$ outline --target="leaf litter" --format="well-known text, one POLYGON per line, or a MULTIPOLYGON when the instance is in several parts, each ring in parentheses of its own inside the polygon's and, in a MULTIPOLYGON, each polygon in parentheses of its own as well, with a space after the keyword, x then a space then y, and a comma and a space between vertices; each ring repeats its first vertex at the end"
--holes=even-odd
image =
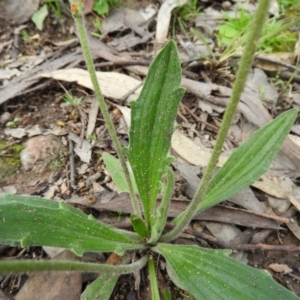
MULTIPOLYGON (((58 80, 65 85, 67 90, 72 89, 79 95, 88 98, 91 93, 91 86, 86 71, 77 67, 82 60, 80 53, 67 54, 69 49, 77 50, 73 41, 64 49, 60 46, 55 46, 47 56, 42 51, 33 55, 25 62, 8 54, 12 43, 6 44, 4 51, 10 61, 6 70, 10 75, 3 76, 2 81, 0 103, 7 105, 4 111, 13 115, 20 101, 25 101, 27 107, 22 111, 23 116, 29 113, 32 121, 26 123, 25 117, 21 117, 21 121, 16 128, 5 128, 1 137, 9 142, 14 141, 24 142, 31 136, 56 135, 66 147, 69 133, 74 143, 75 190, 70 184, 69 170, 71 166, 67 157, 63 162, 63 166, 57 171, 50 170, 50 175, 36 179, 36 184, 32 186, 26 184, 26 177, 20 180, 10 177, 0 180, 6 186, 3 190, 20 193, 36 193, 56 199, 65 199, 70 203, 81 205, 85 211, 97 214, 100 219, 107 218, 113 220, 111 212, 127 214, 131 213, 128 195, 111 192, 112 187, 101 158, 101 153, 106 152, 115 153, 98 111, 97 102, 86 99, 87 123, 82 123, 82 118, 68 109, 62 119, 66 126, 58 126, 53 120, 47 123, 45 116, 32 117, 44 106, 58 105, 61 100, 56 101, 54 96, 60 94, 60 89, 54 80, 50 88, 42 84, 46 78, 58 80), (44 102, 35 98, 47 93, 51 96, 44 102), (47 183, 48 187, 41 194, 38 189, 47 183), (33 103, 37 108, 30 108, 33 103), (52 62, 44 61, 52 58, 52 62)), ((250 240, 259 240, 261 244, 299 245, 300 232, 297 220, 297 212, 300 208, 299 181, 300 155, 300 147, 294 143, 295 135, 292 139, 287 139, 285 147, 267 174, 263 176, 250 188, 246 189, 230 199, 225 204, 202 212, 196 216, 193 225, 200 224, 203 229, 202 234, 215 238, 215 245, 233 246, 233 240, 243 236, 243 243, 254 247, 250 240), (298 240, 286 232, 287 227, 298 240), (255 231, 247 233, 247 228, 253 227, 255 231), (258 239, 260 232, 262 237, 258 239)), ((213 81, 203 73, 210 74, 208 66, 204 68, 205 72, 198 69, 195 58, 199 53, 207 56, 209 52, 194 36, 190 37, 191 43, 177 27, 180 56, 182 60, 195 60, 186 64, 186 70, 194 74, 195 78, 183 77, 181 85, 187 89, 189 96, 184 98, 177 120, 178 124, 187 123, 173 133, 171 153, 177 157, 172 166, 177 170, 177 188, 171 203, 170 218, 178 215, 187 204, 195 191, 195 187, 207 163, 212 146, 216 137, 211 125, 219 127, 222 114, 231 93, 231 80, 229 74, 227 80, 213 81), (205 118, 200 121, 193 116, 201 117, 205 112, 205 118)), ((185 2, 169 0, 164 3, 170 5, 166 11, 162 4, 158 11, 158 21, 155 28, 151 20, 157 13, 153 5, 142 7, 140 11, 119 9, 109 14, 103 22, 104 35, 109 37, 110 42, 105 43, 91 36, 93 56, 112 62, 112 66, 126 59, 132 61, 132 65, 98 72, 104 96, 111 101, 110 110, 117 108, 123 117, 115 120, 115 125, 120 127, 121 119, 125 120, 127 127, 122 127, 119 133, 123 147, 128 145, 127 133, 130 122, 130 117, 128 103, 138 97, 141 88, 129 95, 126 102, 121 102, 123 96, 130 92, 142 81, 147 73, 147 67, 138 65, 140 59, 145 57, 150 62, 155 53, 169 37, 171 22, 162 17, 170 16, 175 7, 185 2), (134 18, 127 18, 130 22, 120 22, 119 27, 112 31, 111 25, 118 14, 130 14, 134 18), (142 29, 147 39, 143 40, 136 30, 142 29), (146 18, 143 12, 148 8, 151 12, 146 18), (115 33, 122 33, 122 39, 116 38, 115 33), (126 39, 133 41, 126 45, 126 39)), ((270 78, 262 70, 270 70, 257 63, 257 68, 249 76, 248 86, 245 90, 239 105, 239 115, 236 121, 237 128, 232 127, 232 136, 226 143, 227 150, 220 159, 220 167, 234 147, 248 138, 254 130, 271 120, 278 108, 278 88, 270 84, 270 78)), ((221 13, 210 6, 202 13, 198 13, 192 23, 198 30, 207 34, 207 42, 212 48, 216 47, 211 38, 224 17, 221 13), (211 17, 210 10, 219 16, 211 17)), ((265 262, 256 264, 263 267, 271 262, 280 260, 286 266, 283 253, 277 256, 267 250, 268 258, 258 254, 257 259, 253 254, 246 256, 240 251, 240 259, 254 265, 259 258, 265 262)), ((275 62, 285 60, 279 54, 272 58, 275 62)), ((280 281, 285 282, 291 278, 280 275, 280 281)), ((281 68, 274 62, 271 66, 277 71, 281 68)), ((293 283, 294 292, 300 293, 293 283)), ((289 106, 297 106, 296 102, 291 102, 289 106)), ((295 90, 295 83, 291 83, 291 88, 295 90)), ((41 38, 42 47, 47 45, 41 38)), ((235 12, 232 6, 228 13, 235 12)), ((296 266, 295 257, 291 263, 296 266)), ((293 60, 288 60, 288 64, 293 64, 293 60)), ((112 119, 117 115, 111 113, 112 119)), ((281 271, 290 274, 294 272, 281 271)), ((31 50, 29 45, 27 51, 31 50)))

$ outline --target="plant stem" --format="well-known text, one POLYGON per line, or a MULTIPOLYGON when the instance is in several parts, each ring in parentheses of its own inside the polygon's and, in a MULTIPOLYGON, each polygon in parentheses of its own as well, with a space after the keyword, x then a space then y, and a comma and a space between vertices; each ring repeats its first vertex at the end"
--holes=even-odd
POLYGON ((139 260, 131 264, 127 265, 114 265, 102 264, 88 263, 69 261, 57 261, 53 260, 45 261, 41 260, 37 261, 31 260, 2 261, 0 264, 0 273, 6 273, 10 272, 15 273, 31 272, 46 271, 70 271, 93 272, 102 272, 118 274, 124 274, 129 273, 140 270, 142 268, 146 265, 148 260, 148 256, 144 256, 139 260))
POLYGON ((149 260, 148 261, 148 266, 150 282, 151 288, 152 300, 160 300, 160 296, 158 288, 158 283, 157 281, 155 269, 153 257, 150 256, 149 260))
POLYGON ((82 4, 83 2, 79 0, 70 0, 71 8, 72 13, 77 27, 82 48, 87 67, 94 89, 104 119, 110 135, 112 139, 115 146, 118 157, 119 157, 129 190, 131 200, 134 212, 137 216, 141 217, 140 211, 129 174, 128 168, 127 168, 125 156, 122 149, 121 145, 119 141, 113 124, 110 118, 108 110, 99 85, 88 43, 87 36, 82 16, 83 8, 82 4))
POLYGON ((244 87, 257 45, 269 7, 269 0, 260 0, 252 22, 251 28, 247 38, 247 41, 237 74, 230 99, 223 119, 222 125, 218 134, 215 146, 207 168, 200 185, 193 200, 187 208, 174 222, 178 224, 169 232, 161 237, 160 242, 166 242, 175 238, 188 224, 192 218, 198 211, 199 204, 203 201, 210 182, 224 143, 228 133, 230 125, 234 116, 240 97, 243 91, 244 87))

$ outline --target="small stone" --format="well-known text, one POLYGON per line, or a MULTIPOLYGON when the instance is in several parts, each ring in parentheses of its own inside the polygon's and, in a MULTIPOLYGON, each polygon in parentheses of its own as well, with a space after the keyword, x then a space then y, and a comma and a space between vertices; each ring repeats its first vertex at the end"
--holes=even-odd
POLYGON ((222 4, 222 8, 226 10, 229 10, 227 9, 231 8, 232 5, 230 1, 224 1, 222 4))
POLYGON ((25 145, 27 147, 21 151, 20 156, 22 165, 25 171, 34 171, 38 173, 42 173, 51 162, 57 158, 63 146, 59 139, 53 135, 47 136, 40 136, 34 137, 28 140, 25 145))

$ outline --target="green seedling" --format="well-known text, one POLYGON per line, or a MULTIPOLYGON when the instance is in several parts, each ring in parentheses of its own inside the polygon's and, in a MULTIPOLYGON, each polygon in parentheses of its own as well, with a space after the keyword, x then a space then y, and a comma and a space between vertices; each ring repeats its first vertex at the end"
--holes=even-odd
POLYGON ((18 117, 15 117, 12 121, 8 121, 5 125, 6 127, 15 128, 16 128, 18 123, 20 120, 18 117))
MULTIPOLYGON (((226 15, 226 20, 223 24, 219 26, 216 36, 218 41, 218 46, 220 49, 220 55, 216 55, 199 31, 192 28, 190 29, 191 33, 203 43, 209 52, 209 57, 201 54, 199 55, 208 62, 210 62, 214 69, 221 69, 220 73, 225 72, 228 67, 227 60, 235 55, 239 55, 242 53, 247 41, 247 37, 251 27, 252 15, 242 10, 240 13, 239 17, 230 17, 226 15), (221 68, 224 68, 223 72, 221 68)), ((297 41, 297 34, 289 30, 292 26, 300 23, 300 18, 298 17, 281 19, 277 16, 267 20, 260 39, 258 45, 257 53, 270 52, 278 52, 293 51, 295 44, 297 41)))
POLYGON ((120 4, 119 0, 95 0, 94 2, 93 11, 94 11, 99 15, 104 15, 108 13, 110 9, 115 8, 119 6, 120 6, 120 4))
POLYGON ((118 213, 118 222, 120 222, 123 212, 122 214, 122 210, 120 210, 116 213, 118 213))
POLYGON ((88 139, 90 139, 92 141, 97 141, 97 139, 95 135, 94 134, 90 134, 89 136, 88 134, 88 139))
POLYGON ((286 97, 290 92, 290 85, 293 80, 298 73, 300 68, 300 65, 298 65, 298 66, 290 77, 288 81, 283 81, 280 77, 280 72, 277 72, 274 79, 272 80, 273 84, 273 86, 279 88, 280 93, 279 94, 279 101, 286 97))
POLYGON ((42 2, 47 5, 49 9, 53 11, 58 17, 61 17, 62 15, 60 5, 60 0, 45 0, 42 2))
MULTIPOLYGON (((291 32, 289 29, 300 22, 300 18, 290 18, 280 19, 277 15, 272 18, 268 19, 264 27, 257 51, 261 53, 266 52, 270 53, 277 52, 286 52, 293 51, 295 44, 297 41, 297 35, 295 32, 291 32)), ((217 36, 219 47, 224 47, 231 49, 237 49, 234 53, 241 52, 246 43, 246 37, 250 29, 250 25, 252 18, 250 14, 244 11, 241 11, 239 18, 226 16, 226 20, 218 29, 217 36)))
POLYGON ((23 29, 21 32, 22 37, 25 43, 27 44, 31 42, 30 36, 29 35, 27 31, 28 30, 23 29))
POLYGON ((298 0, 278 0, 278 2, 280 9, 281 12, 284 13, 287 11, 285 10, 295 9, 299 9, 299 4, 298 0))
POLYGON ((63 168, 65 164, 66 156, 64 152, 65 151, 60 151, 59 156, 57 158, 50 162, 49 166, 48 167, 49 169, 54 170, 59 170, 63 168))
MULTIPOLYGON (((235 150, 224 166, 215 174, 215 168, 241 95, 248 73, 268 8, 269 0, 260 0, 249 32, 248 39, 240 64, 230 101, 227 108, 211 159, 194 198, 189 205, 173 222, 173 230, 168 230, 165 226, 168 215, 168 210, 174 186, 174 173, 169 163, 175 159, 168 155, 172 136, 167 134, 172 131, 179 103, 185 91, 180 85, 181 77, 181 68, 176 45, 172 40, 167 43, 152 63, 139 98, 132 104, 131 125, 129 134, 130 142, 124 153, 116 134, 99 86, 88 45, 81 16, 84 8, 80 0, 71 2, 71 10, 77 25, 86 62, 100 107, 119 159, 118 163, 121 174, 116 174, 119 183, 130 195, 134 212, 130 217, 134 231, 120 230, 96 220, 62 201, 48 200, 29 196, 3 195, 0 199, 0 243, 25 247, 30 246, 46 246, 61 247, 72 251, 79 256, 88 251, 99 252, 113 252, 124 257, 120 265, 112 265, 69 261, 41 260, 9 260, 0 262, 0 272, 28 272, 54 270, 101 272, 100 276, 85 289, 81 299, 109 299, 120 274, 135 272, 145 267, 148 268, 152 299, 157 300, 161 297, 159 291, 156 273, 155 262, 163 257, 166 262, 166 270, 171 280, 180 288, 186 291, 195 299, 298 299, 297 296, 274 281, 268 272, 249 267, 229 257, 231 250, 212 250, 193 245, 176 245, 171 243, 189 223, 197 212, 222 202, 255 181, 265 172, 280 149, 297 115, 297 110, 293 109, 282 114, 264 127, 255 132, 249 140, 235 150), (133 251, 138 261, 130 263, 130 256, 133 251), (159 191, 163 196, 159 203, 157 198, 159 191)), ((108 155, 104 160, 107 166, 116 165, 116 161, 108 155)), ((176 297, 165 290, 166 300, 176 297)))
POLYGON ((66 91, 66 95, 63 98, 64 101, 68 102, 71 106, 76 107, 77 107, 82 103, 83 97, 74 97, 71 92, 66 91))
POLYGON ((188 34, 186 28, 188 27, 187 22, 193 22, 195 19, 196 15, 200 12, 200 8, 198 5, 198 1, 196 0, 191 0, 186 3, 180 7, 176 8, 172 13, 172 36, 175 37, 176 25, 178 24, 180 28, 180 30, 184 33, 187 38, 188 34))
POLYGON ((92 32, 91 34, 94 36, 100 38, 98 39, 102 39, 103 38, 102 31, 102 26, 101 21, 97 18, 95 18, 94 22, 93 20, 93 25, 97 30, 97 32, 92 32))

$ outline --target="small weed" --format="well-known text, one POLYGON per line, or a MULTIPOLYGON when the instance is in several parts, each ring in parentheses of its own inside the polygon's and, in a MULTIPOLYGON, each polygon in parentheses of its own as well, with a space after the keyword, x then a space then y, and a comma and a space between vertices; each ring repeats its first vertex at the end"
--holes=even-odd
POLYGON ((66 91, 66 95, 63 98, 63 100, 67 102, 74 107, 78 107, 81 103, 83 99, 83 97, 74 97, 71 92, 66 91))
POLYGON ((175 9, 172 14, 172 36, 174 37, 177 35, 175 34, 177 25, 180 27, 181 32, 183 32, 187 38, 188 36, 186 28, 188 28, 187 22, 193 22, 195 19, 196 15, 200 12, 200 8, 198 5, 198 1, 196 0, 189 0, 191 1, 187 1, 187 3, 182 6, 175 9))
MULTIPOLYGON (((275 52, 288 52, 293 51, 295 44, 297 41, 297 34, 288 29, 300 22, 300 18, 296 19, 288 18, 282 19, 278 17, 272 17, 266 22, 258 48, 258 52, 266 52, 270 53, 275 52)), ((252 18, 250 14, 242 10, 239 17, 230 17, 226 14, 226 20, 218 29, 217 38, 219 47, 223 47, 235 49, 235 53, 241 52, 246 42, 247 35, 250 29, 250 25, 252 18)))
POLYGON ((60 0, 43 0, 44 4, 46 4, 50 10, 51 10, 59 17, 63 16, 62 15, 60 7, 60 0))
POLYGON ((25 43, 26 44, 30 43, 31 39, 28 33, 24 28, 21 32, 21 33, 23 40, 25 43))
POLYGON ((98 31, 90 33, 94 36, 100 38, 98 39, 102 39, 103 37, 102 30, 102 26, 101 21, 97 18, 95 18, 94 22, 93 20, 93 25, 96 29, 98 31))
POLYGON ((282 100, 282 98, 285 98, 289 93, 290 95, 290 85, 292 81, 297 74, 300 68, 300 66, 298 66, 290 77, 288 81, 285 81, 280 78, 280 72, 277 72, 277 73, 273 79, 272 82, 273 82, 273 86, 279 88, 279 102, 283 101, 282 100))
POLYGON ((287 12, 285 11, 293 8, 298 8, 299 10, 299 1, 297 0, 278 0, 279 8, 280 6, 280 11, 283 13, 287 12))
POLYGON ((94 11, 99 15, 104 15, 108 13, 110 9, 115 8, 119 6, 120 6, 120 2, 117 0, 95 0, 94 2, 93 11, 94 11))
POLYGON ((88 139, 90 139, 92 141, 97 141, 97 139, 95 135, 91 134, 89 136, 88 134, 88 139))
POLYGON ((11 145, 4 142, 0 142, 0 179, 7 176, 11 175, 18 171, 21 165, 20 157, 20 153, 24 148, 24 146, 19 144, 15 144, 11 145))
POLYGON ((119 210, 118 213, 118 222, 120 222, 122 215, 122 210, 119 210))
POLYGON ((66 156, 64 151, 60 151, 60 152, 57 158, 51 162, 50 163, 48 166, 49 169, 54 170, 58 170, 62 169, 65 165, 65 160, 66 156))
POLYGON ((259 89, 259 94, 261 97, 261 99, 265 99, 266 93, 265 88, 262 86, 260 86, 259 89))
POLYGON ((12 121, 8 121, 5 126, 8 127, 12 128, 16 128, 18 124, 18 122, 21 120, 17 117, 15 117, 12 121))

